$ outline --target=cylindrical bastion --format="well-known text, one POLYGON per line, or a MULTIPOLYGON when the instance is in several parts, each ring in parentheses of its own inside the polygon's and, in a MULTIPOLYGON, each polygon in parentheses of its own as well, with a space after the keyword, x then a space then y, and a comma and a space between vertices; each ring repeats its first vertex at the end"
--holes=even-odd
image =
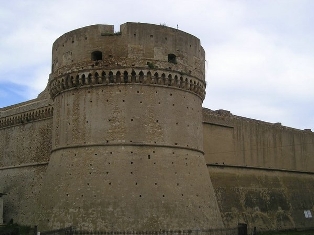
POLYGON ((222 224, 204 158, 203 149, 202 116, 202 104, 205 94, 204 64, 205 54, 199 39, 185 32, 164 26, 138 23, 126 23, 120 26, 120 32, 115 33, 112 25, 94 25, 74 30, 59 37, 52 46, 52 69, 48 85, 51 97, 54 101, 52 140, 52 151, 41 194, 38 218, 40 231, 74 226, 80 229, 98 231, 151 231, 220 228, 222 224))

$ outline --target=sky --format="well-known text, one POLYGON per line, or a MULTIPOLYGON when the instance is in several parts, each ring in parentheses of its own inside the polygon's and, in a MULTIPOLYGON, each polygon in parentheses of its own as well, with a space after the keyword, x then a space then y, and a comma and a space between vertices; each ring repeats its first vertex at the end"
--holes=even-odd
POLYGON ((54 41, 63 34, 74 29, 94 24, 107 24, 115 26, 115 30, 119 31, 120 25, 126 22, 136 22, 149 23, 176 28, 194 35, 200 39, 206 53, 206 97, 202 106, 213 110, 222 109, 227 110, 236 115, 273 123, 279 122, 283 125, 299 129, 314 129, 314 0, 166 0, 137 0, 84 0, 14 0, 8 1, 0 0, 0 31, 0 108, 35 98, 46 87, 51 67, 51 48, 54 41))

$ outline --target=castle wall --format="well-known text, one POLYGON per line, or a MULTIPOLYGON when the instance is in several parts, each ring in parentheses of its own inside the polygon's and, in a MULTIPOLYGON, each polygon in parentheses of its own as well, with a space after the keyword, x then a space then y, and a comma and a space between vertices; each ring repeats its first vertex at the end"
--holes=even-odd
POLYGON ((295 171, 314 172, 314 160, 313 156, 314 148, 314 133, 309 130, 300 130, 282 126, 279 122, 274 124, 241 117, 235 116, 226 111, 221 110, 213 111, 207 109, 203 109, 204 146, 205 156, 207 164, 225 165, 254 167, 287 170, 295 171))
POLYGON ((255 226, 259 230, 269 230, 313 227, 313 219, 305 218, 304 211, 309 210, 313 213, 314 209, 314 196, 313 152, 314 134, 309 130, 304 131, 281 126, 280 124, 273 124, 235 116, 224 110, 214 111, 203 109, 204 147, 205 157, 223 220, 226 227, 234 227, 239 223, 247 223, 251 232, 255 226))
POLYGON ((0 126, 0 192, 8 194, 3 196, 4 204, 4 220, 7 224, 12 218, 13 222, 28 225, 32 225, 36 224, 35 215, 37 210, 36 205, 37 205, 38 195, 42 185, 42 180, 48 164, 51 148, 51 144, 52 108, 48 100, 33 100, 21 104, 8 107, 1 109, 0 126))
POLYGON ((209 171, 223 220, 226 227, 235 227, 239 223, 246 223, 251 232, 255 226, 258 231, 269 230, 277 230, 299 228, 309 228, 314 226, 313 219, 305 217, 304 211, 310 210, 313 215, 314 208, 314 195, 313 191, 314 185, 314 175, 295 172, 271 171, 257 169, 237 168, 217 166, 208 166, 209 171))
POLYGON ((125 22, 116 33, 111 25, 94 25, 71 31, 58 38, 52 47, 52 69, 47 88, 36 99, 0 109, 0 192, 4 192, 4 222, 11 220, 24 225, 39 225, 40 231, 75 226, 79 229, 115 231, 147 231, 201 229, 208 229, 228 227, 233 228, 239 223, 248 223, 250 233, 255 226, 259 230, 264 230, 314 227, 313 220, 304 216, 305 210, 314 213, 314 158, 314 134, 309 130, 299 130, 261 121, 236 116, 225 110, 212 111, 201 107, 205 94, 205 53, 198 38, 182 31, 164 26, 125 22))

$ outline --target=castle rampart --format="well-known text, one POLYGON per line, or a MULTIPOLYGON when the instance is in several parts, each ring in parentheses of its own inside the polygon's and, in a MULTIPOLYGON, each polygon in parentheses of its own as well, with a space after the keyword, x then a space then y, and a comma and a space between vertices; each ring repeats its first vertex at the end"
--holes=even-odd
POLYGON ((279 123, 269 123, 233 115, 226 111, 220 110, 214 111, 203 109, 203 119, 205 134, 205 140, 204 145, 206 154, 205 155, 208 164, 227 165, 233 165, 271 169, 277 169, 295 171, 314 172, 314 161, 313 157, 314 147, 314 133, 308 130, 300 130, 283 126, 279 123), (208 135, 206 132, 216 133, 213 135, 208 135))
POLYGON ((249 224, 250 230, 256 227, 260 230, 273 230, 306 227, 311 227, 312 220, 304 216, 304 212, 313 210, 313 191, 314 181, 313 156, 314 150, 314 134, 309 130, 300 130, 283 126, 279 123, 269 123, 257 120, 236 116, 225 110, 212 111, 207 109, 203 109, 204 149, 205 157, 217 198, 219 206, 226 227, 235 227, 239 222, 249 224))
POLYGON ((21 106, 17 106, 13 109, 7 109, 1 113, 0 124, 0 167, 1 191, 6 193, 4 207, 5 214, 4 218, 7 223, 11 218, 16 222, 22 222, 25 224, 36 224, 36 219, 34 216, 37 210, 36 206, 39 192, 41 188, 42 180, 48 165, 51 147, 52 106, 44 106, 48 103, 44 102, 41 105, 32 103, 29 108, 25 103, 21 106), (5 116, 6 112, 10 114, 5 116))

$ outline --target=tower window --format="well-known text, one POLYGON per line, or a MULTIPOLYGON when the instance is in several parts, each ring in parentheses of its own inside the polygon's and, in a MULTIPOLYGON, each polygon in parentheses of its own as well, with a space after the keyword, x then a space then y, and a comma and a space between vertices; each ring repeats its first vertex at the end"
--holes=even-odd
POLYGON ((168 62, 176 64, 177 63, 176 59, 176 55, 172 54, 168 54, 168 62))
POLYGON ((102 52, 100 51, 93 51, 91 54, 91 60, 93 61, 102 60, 102 52))

